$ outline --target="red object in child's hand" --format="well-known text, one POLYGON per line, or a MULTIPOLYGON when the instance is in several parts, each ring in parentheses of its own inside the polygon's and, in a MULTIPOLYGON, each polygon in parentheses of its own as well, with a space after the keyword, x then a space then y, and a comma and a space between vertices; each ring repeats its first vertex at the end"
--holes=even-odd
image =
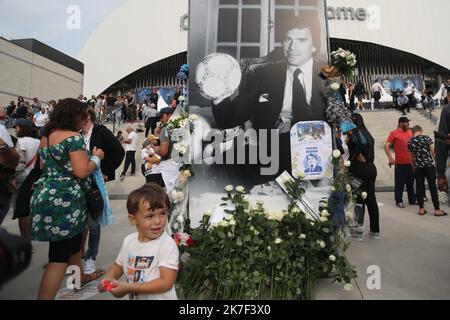
POLYGON ((110 281, 102 280, 101 282, 103 286, 107 292, 111 292, 114 287, 112 285, 110 281))

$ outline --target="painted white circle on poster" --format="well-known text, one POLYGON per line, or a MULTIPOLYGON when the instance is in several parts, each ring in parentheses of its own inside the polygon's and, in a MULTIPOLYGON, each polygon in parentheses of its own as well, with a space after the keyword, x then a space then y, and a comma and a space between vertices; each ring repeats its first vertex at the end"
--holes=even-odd
POLYGON ((331 163, 333 147, 332 137, 332 131, 329 125, 323 121, 311 121, 309 122, 300 122, 294 125, 291 131, 291 144, 292 170, 294 177, 298 178, 304 174, 306 180, 320 180, 324 178, 331 178, 333 174, 333 167, 331 163))

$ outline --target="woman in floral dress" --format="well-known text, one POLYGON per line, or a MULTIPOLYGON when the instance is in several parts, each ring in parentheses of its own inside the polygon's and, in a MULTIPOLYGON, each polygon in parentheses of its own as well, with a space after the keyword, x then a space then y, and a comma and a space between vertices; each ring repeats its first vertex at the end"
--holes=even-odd
MULTIPOLYGON (((44 136, 41 140, 39 154, 43 170, 42 176, 36 184, 31 201, 31 235, 33 240, 49 242, 49 261, 42 279, 38 299, 54 299, 63 280, 68 265, 76 265, 81 269, 81 253, 82 233, 85 227, 87 219, 87 210, 86 197, 84 189, 89 188, 89 177, 100 163, 103 158, 103 150, 93 149, 93 156, 89 159, 83 139, 79 133, 87 118, 87 104, 75 99, 64 99, 56 106, 44 131, 44 136)), ((86 279, 100 276, 95 274, 88 276, 82 275, 82 283, 93 279, 86 279)))

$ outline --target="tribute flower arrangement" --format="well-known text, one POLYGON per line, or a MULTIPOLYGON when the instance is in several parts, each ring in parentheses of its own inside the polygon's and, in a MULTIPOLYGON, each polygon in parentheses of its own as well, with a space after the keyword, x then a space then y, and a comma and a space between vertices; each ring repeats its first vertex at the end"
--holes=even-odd
POLYGON ((249 203, 243 187, 227 186, 222 206, 235 209, 224 211, 228 214, 225 220, 212 224, 210 211, 204 214, 199 229, 190 229, 187 225, 187 231, 195 242, 192 246, 180 247, 183 256, 177 287, 179 296, 184 299, 222 299, 226 300, 269 299, 293 300, 298 299, 314 299, 317 278, 332 277, 335 281, 344 283, 346 289, 350 288, 352 280, 356 279, 356 272, 347 259, 345 253, 349 246, 344 229, 338 228, 332 222, 332 213, 323 207, 318 219, 314 219, 310 214, 305 214, 297 205, 305 191, 303 187, 303 180, 285 181, 285 185, 292 200, 287 210, 271 212, 264 208, 264 203, 260 201, 253 205, 249 203))

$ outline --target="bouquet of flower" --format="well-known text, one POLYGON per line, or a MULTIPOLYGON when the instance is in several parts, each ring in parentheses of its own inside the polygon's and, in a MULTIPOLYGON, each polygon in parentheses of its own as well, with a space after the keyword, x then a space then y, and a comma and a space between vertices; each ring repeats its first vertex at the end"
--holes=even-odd
POLYGON ((176 233, 173 237, 178 247, 182 246, 187 247, 193 246, 195 243, 191 236, 189 234, 185 233, 176 233))
POLYGON ((345 257, 345 252, 349 245, 345 238, 344 232, 334 227, 330 217, 332 213, 324 209, 317 220, 310 215, 303 213, 297 205, 298 197, 303 194, 301 180, 291 182, 288 189, 293 199, 287 210, 276 212, 267 211, 260 200, 255 205, 251 205, 243 187, 226 186, 227 195, 223 198, 226 216, 222 221, 211 223, 211 212, 205 212, 199 228, 188 231, 194 241, 196 246, 180 247, 183 258, 176 290, 182 299, 216 299, 233 300, 266 299, 314 299, 316 279, 331 275, 337 282, 345 282, 344 290, 352 290, 351 281, 356 278, 356 272, 345 257))
POLYGON ((176 116, 175 113, 170 119, 166 128, 170 131, 181 129, 185 129, 189 130, 191 134, 194 132, 195 127, 194 126, 194 122, 199 118, 195 115, 191 115, 189 116, 187 112, 178 108, 177 111, 179 111, 176 116))
POLYGON ((341 48, 338 49, 338 50, 331 53, 331 65, 339 69, 339 71, 343 74, 348 78, 350 78, 353 74, 354 69, 357 63, 356 56, 356 55, 347 50, 345 50, 341 48))

